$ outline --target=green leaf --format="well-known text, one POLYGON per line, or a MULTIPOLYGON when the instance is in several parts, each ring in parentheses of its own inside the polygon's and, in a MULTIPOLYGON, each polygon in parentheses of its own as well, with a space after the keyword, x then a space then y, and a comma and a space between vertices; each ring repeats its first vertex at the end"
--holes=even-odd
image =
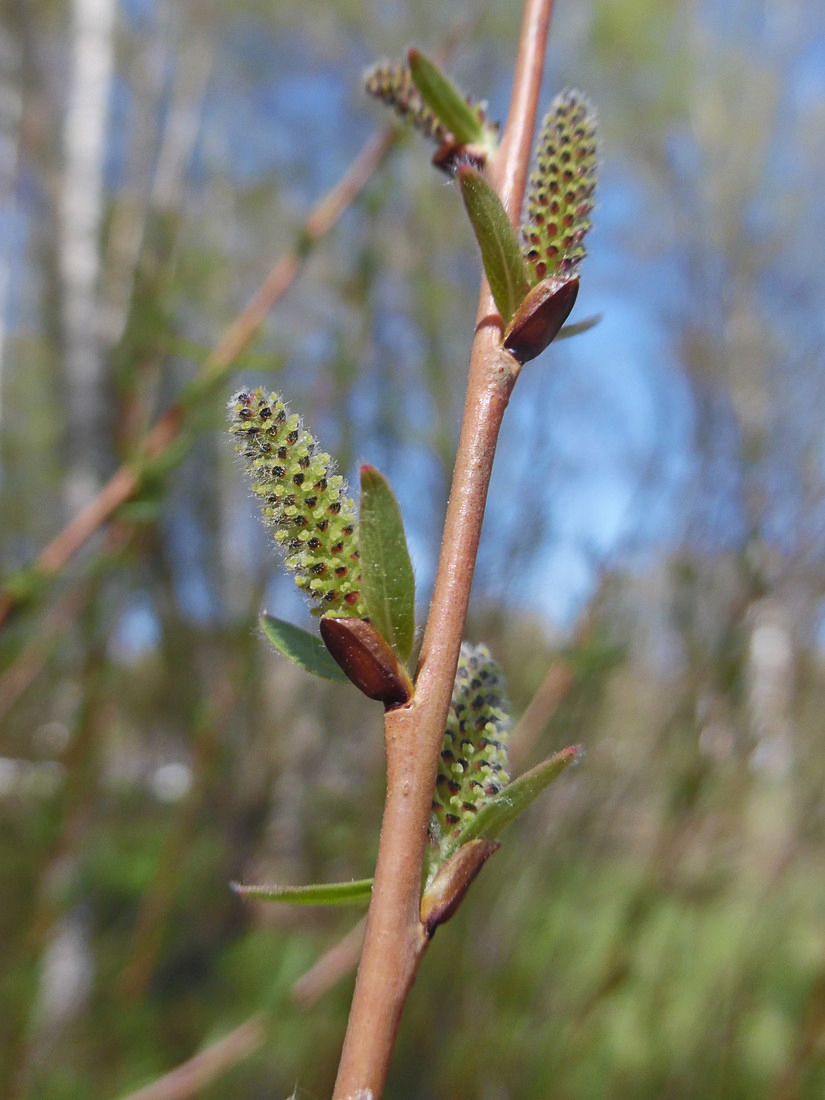
POLYGON ((484 175, 471 166, 463 165, 457 172, 464 202, 481 251, 483 266, 494 299, 505 326, 509 324, 528 291, 527 274, 518 239, 499 197, 484 175))
POLYGON ((571 746, 560 751, 506 785, 499 794, 493 797, 482 806, 477 814, 460 833, 451 847, 450 852, 476 838, 494 839, 513 820, 528 807, 543 790, 570 764, 579 759, 582 749, 578 746, 571 746))
POLYGON ((399 506, 387 481, 375 468, 366 465, 361 467, 361 495, 359 519, 359 536, 361 575, 361 594, 371 623, 404 662, 409 658, 414 641, 415 583, 399 506))
POLYGON ((485 139, 484 126, 476 111, 469 105, 463 95, 432 61, 415 48, 408 51, 408 61, 412 78, 423 100, 459 144, 483 143, 485 139))
POLYGON ((278 651, 304 670, 317 676, 340 683, 349 683, 348 679, 328 651, 321 638, 282 620, 263 614, 259 621, 264 634, 278 651))
POLYGON ((0 596, 5 597, 16 606, 22 605, 40 597, 48 585, 51 578, 48 574, 40 570, 37 565, 33 564, 24 567, 8 577, 0 588, 0 596))
POLYGON ((370 900, 373 880, 369 878, 347 882, 314 884, 298 886, 230 884, 233 891, 243 898, 248 899, 272 901, 295 905, 342 906, 368 904, 370 900))

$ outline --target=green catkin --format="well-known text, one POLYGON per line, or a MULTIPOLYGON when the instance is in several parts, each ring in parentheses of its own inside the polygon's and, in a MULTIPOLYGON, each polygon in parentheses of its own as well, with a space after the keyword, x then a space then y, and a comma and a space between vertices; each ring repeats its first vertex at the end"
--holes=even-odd
POLYGON ((381 61, 368 68, 364 75, 364 83, 366 92, 394 109, 399 118, 410 123, 421 133, 439 143, 444 141, 450 136, 441 122, 424 102, 412 78, 409 67, 406 63, 381 61))
POLYGON ((461 647, 432 804, 431 837, 443 854, 482 806, 501 791, 509 782, 508 761, 508 743, 510 722, 502 672, 485 645, 474 646, 464 642, 461 647))
MULTIPOLYGON (((402 121, 408 122, 418 131, 439 144, 451 140, 452 136, 441 121, 424 101, 413 80, 409 66, 406 62, 395 62, 381 61, 368 68, 363 76, 366 93, 391 107, 402 121)), ((487 122, 484 105, 466 99, 479 119, 492 134, 497 134, 497 127, 487 122)))
POLYGON ((546 278, 572 276, 586 253, 583 240, 590 227, 597 173, 596 115, 592 105, 579 91, 566 90, 555 97, 543 121, 537 148, 535 169, 529 179, 527 198, 527 221, 522 225, 523 250, 533 285, 546 278))
POLYGON ((357 525, 353 501, 346 494, 346 482, 336 473, 330 455, 322 451, 314 437, 302 427, 298 414, 291 414, 277 394, 266 395, 259 389, 238 392, 229 403, 229 428, 236 440, 236 451, 243 457, 253 492, 258 497, 264 522, 273 529, 274 539, 285 552, 285 568, 294 574, 295 582, 313 604, 313 613, 365 619, 367 613, 361 600, 357 525))

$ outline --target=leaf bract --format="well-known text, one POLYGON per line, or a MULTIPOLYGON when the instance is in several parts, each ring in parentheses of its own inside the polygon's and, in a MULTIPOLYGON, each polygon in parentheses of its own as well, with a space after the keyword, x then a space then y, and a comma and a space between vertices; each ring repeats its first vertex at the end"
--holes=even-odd
POLYGON ((263 613, 260 617, 260 625, 266 637, 279 652, 301 668, 314 675, 340 683, 349 683, 348 679, 327 649, 320 637, 282 620, 263 613))
POLYGON ((246 885, 232 882, 231 887, 235 893, 246 899, 271 901, 294 905, 341 906, 368 904, 370 900, 373 880, 371 878, 339 883, 327 883, 303 885, 246 885))
POLYGON ((528 291, 528 281, 525 265, 517 236, 497 193, 483 174, 469 165, 464 165, 457 171, 463 200, 481 251, 482 261, 490 289, 505 326, 509 324, 528 291))
POLYGON ((519 816, 554 779, 569 765, 579 759, 582 750, 577 746, 571 746, 560 751, 537 765, 508 784, 496 795, 482 805, 478 812, 457 837, 449 851, 453 851, 476 838, 495 839, 507 824, 519 816))
POLYGON ((472 108, 461 93, 437 65, 418 50, 412 48, 408 53, 408 60, 411 76, 423 100, 458 143, 465 144, 480 143, 485 140, 485 129, 477 111, 472 108))
POLYGON ((403 661, 408 660, 413 647, 415 628, 415 581, 399 506, 390 486, 382 474, 373 467, 364 465, 361 469, 361 494, 359 520, 359 540, 361 575, 361 593, 370 621, 403 661))

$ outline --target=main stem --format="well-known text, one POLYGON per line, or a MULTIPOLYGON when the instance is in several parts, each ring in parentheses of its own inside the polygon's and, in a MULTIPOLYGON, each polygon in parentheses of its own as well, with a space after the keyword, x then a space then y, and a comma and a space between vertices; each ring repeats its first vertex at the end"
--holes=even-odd
MULTIPOLYGON (((435 778, 467 610, 488 489, 501 422, 519 369, 515 360, 501 347, 501 324, 487 286, 483 282, 471 358, 465 407, 435 586, 420 656, 414 700, 407 706, 387 713, 385 723, 388 776, 385 807, 364 945, 333 1100, 377 1099, 382 1093, 403 1008, 428 942, 419 914, 422 869, 435 778)), ((509 115, 502 143, 490 172, 512 222, 517 223, 523 199, 553 0, 526 0, 509 115)))

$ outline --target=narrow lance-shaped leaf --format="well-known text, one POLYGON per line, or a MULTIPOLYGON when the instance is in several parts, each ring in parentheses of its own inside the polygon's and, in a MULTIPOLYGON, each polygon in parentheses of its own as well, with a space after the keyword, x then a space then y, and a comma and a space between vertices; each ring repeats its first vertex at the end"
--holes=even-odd
POLYGON ((290 885, 247 885, 236 883, 231 884, 232 890, 241 897, 247 899, 271 901, 294 905, 309 906, 344 906, 368 904, 370 900, 373 880, 370 878, 339 883, 326 883, 294 886, 290 885))
POLYGON ((463 95, 432 61, 415 48, 408 51, 408 60, 411 76, 423 100, 458 143, 467 144, 485 141, 485 129, 478 112, 469 105, 463 95))
POLYGON ((331 655, 320 637, 279 619, 263 613, 259 621, 264 634, 276 649, 295 664, 306 671, 319 677, 341 683, 349 683, 348 678, 331 655))
POLYGON ((420 917, 429 937, 434 934, 435 929, 453 916, 484 863, 500 846, 500 841, 477 838, 457 850, 439 869, 434 879, 421 896, 420 917))
POLYGON ((581 752, 580 746, 570 746, 560 751, 506 785, 501 792, 482 805, 475 817, 470 819, 450 847, 450 852, 476 838, 494 839, 513 820, 526 809, 545 788, 569 765, 579 759, 581 752))
POLYGON ((361 581, 361 593, 370 621, 403 661, 408 659, 412 650, 415 628, 415 581, 399 507, 391 488, 383 475, 373 467, 365 465, 361 469, 361 494, 359 524, 361 581))
POLYGON ((480 249, 485 272, 494 300, 505 325, 509 324, 527 292, 528 283, 524 261, 517 237, 499 197, 482 173, 465 164, 458 172, 462 195, 480 249))

